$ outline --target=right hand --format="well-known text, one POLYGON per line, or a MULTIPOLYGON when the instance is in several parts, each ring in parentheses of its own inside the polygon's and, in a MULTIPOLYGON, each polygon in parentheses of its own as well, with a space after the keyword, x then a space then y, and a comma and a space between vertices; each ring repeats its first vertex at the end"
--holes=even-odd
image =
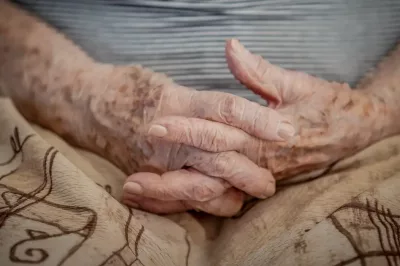
MULTIPOLYGON (((294 133, 289 122, 276 111, 236 96, 220 92, 198 91, 177 85, 165 76, 140 67, 128 66, 103 66, 98 71, 101 81, 89 91, 89 107, 83 120, 87 125, 83 138, 86 146, 110 160, 128 174, 136 173, 135 184, 128 182, 125 187, 125 201, 131 194, 171 201, 172 206, 164 208, 181 210, 182 206, 175 203, 176 199, 194 201, 196 208, 218 215, 231 215, 240 209, 243 199, 242 191, 259 198, 266 198, 275 193, 275 179, 268 170, 259 167, 249 158, 236 151, 257 149, 259 145, 259 138, 267 140, 282 141, 291 137, 294 133), (234 200, 222 210, 212 199, 224 200, 223 194, 234 200), (148 195, 144 188, 152 184, 159 186, 148 195), (175 188, 166 190, 162 183, 176 183, 175 188), (159 138, 168 133, 168 139, 177 141, 166 141, 159 138), (186 129, 182 135, 182 128, 186 129)), ((157 204, 151 205, 145 209, 157 212, 157 204)))

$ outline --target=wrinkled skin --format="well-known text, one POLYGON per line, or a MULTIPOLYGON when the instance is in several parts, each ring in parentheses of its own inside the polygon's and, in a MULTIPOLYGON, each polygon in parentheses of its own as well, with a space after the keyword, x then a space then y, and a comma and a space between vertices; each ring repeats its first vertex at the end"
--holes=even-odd
MULTIPOLYGON (((172 212, 182 208, 193 207, 221 216, 231 215, 240 209, 244 195, 242 191, 259 198, 267 198, 275 193, 275 180, 267 169, 259 167, 248 157, 236 151, 246 147, 250 150, 257 149, 260 138, 282 142, 294 133, 286 119, 273 110, 232 95, 216 92, 200 92, 177 85, 163 75, 138 67, 121 67, 104 65, 102 71, 102 76, 107 77, 103 81, 106 86, 101 86, 101 81, 89 94, 89 109, 84 120, 91 130, 82 130, 81 142, 104 157, 108 158, 127 173, 140 172, 132 175, 145 183, 127 184, 125 189, 148 197, 170 201, 171 207, 164 207, 162 211, 168 210, 172 212), (183 205, 175 203, 176 199, 189 201, 183 205), (146 190, 147 183, 157 187, 153 190, 146 190), (279 130, 283 125, 288 130, 285 135, 279 130), (180 127, 186 127, 188 131, 178 132, 180 127), (169 139, 164 139, 158 136, 166 135, 169 139), (225 205, 223 209, 213 207, 225 205)), ((130 205, 135 206, 131 201, 130 205)))
POLYGON ((398 92, 399 54, 386 61, 368 90, 374 97, 350 91, 347 86, 325 82, 296 72, 286 72, 247 52, 231 41, 227 46, 227 60, 232 73, 246 86, 265 97, 277 112, 232 95, 213 92, 198 92, 177 85, 164 76, 136 66, 116 66, 99 64, 67 38, 43 22, 7 1, 0 1, 0 91, 12 99, 19 111, 30 121, 41 125, 60 135, 70 142, 99 154, 113 162, 128 174, 136 173, 128 178, 124 188, 124 202, 156 213, 170 213, 194 208, 217 215, 230 216, 240 209, 245 193, 261 198, 271 196, 275 190, 275 180, 272 173, 278 178, 287 178, 297 173, 324 166, 363 147, 384 136, 393 133, 393 128, 387 127, 388 121, 398 121, 397 117, 388 118, 387 114, 397 114, 383 105, 390 102, 391 109, 397 106, 398 92), (297 125, 298 134, 293 138, 295 131, 281 115, 286 116, 297 125))
MULTIPOLYGON (((366 92, 353 90, 346 84, 325 81, 299 72, 285 70, 271 64, 259 56, 250 53, 238 41, 227 41, 226 54, 228 65, 235 78, 268 101, 270 107, 274 108, 292 122, 296 129, 296 136, 286 143, 261 140, 257 140, 257 147, 252 143, 243 143, 240 152, 250 158, 260 166, 269 169, 277 179, 289 178, 301 173, 326 167, 339 159, 352 154, 384 136, 383 130, 389 122, 387 115, 390 111, 386 105, 366 92)), ((147 192, 142 194, 132 193, 126 188, 125 193, 125 202, 145 209, 162 213, 166 213, 196 208, 197 203, 192 201, 180 202, 180 208, 174 209, 170 207, 174 199, 163 200, 159 197, 147 196, 160 189, 153 183, 134 175, 127 179, 127 184, 132 181, 139 182, 147 192)), ((225 198, 225 203, 238 204, 232 196, 232 200, 225 198)), ((189 128, 182 126, 177 131, 185 132, 189 128)), ((163 190, 169 190, 168 184, 163 184, 163 190)), ((225 209, 225 205, 220 205, 215 208, 225 209)), ((182 143, 189 144, 183 138, 182 143)), ((171 139, 167 135, 164 139, 171 139)), ((218 202, 216 197, 213 201, 218 202)))
POLYGON ((257 162, 259 166, 269 168, 277 179, 287 178, 300 173, 325 167, 339 159, 349 155, 368 145, 373 140, 380 139, 380 135, 376 134, 386 121, 381 121, 388 112, 387 106, 363 91, 351 89, 348 84, 341 84, 334 82, 330 82, 299 72, 285 70, 271 64, 259 56, 253 55, 237 42, 228 42, 227 53, 227 59, 230 68, 235 77, 245 85, 264 98, 270 101, 270 106, 277 110, 294 124, 297 133, 290 143, 274 143, 267 141, 261 141, 261 147, 257 162))
MULTIPOLYGON (((98 63, 72 42, 49 26, 7 1, 0 1, 0 92, 12 99, 15 105, 25 118, 51 130, 77 146, 93 151, 114 163, 127 174, 134 173, 147 183, 158 184, 157 178, 170 185, 160 186, 153 190, 130 183, 126 188, 149 197, 166 200, 182 200, 195 201, 197 208, 218 215, 228 215, 239 210, 243 200, 242 191, 259 198, 270 197, 275 191, 275 180, 268 169, 259 167, 249 158, 238 152, 245 143, 250 149, 257 148, 258 138, 283 142, 294 135, 294 128, 275 111, 230 94, 215 92, 200 92, 177 85, 165 76, 137 66, 118 66, 98 63), (182 133, 177 127, 167 125, 177 125, 188 129, 182 133), (222 204, 227 207, 222 210, 214 207, 222 204), (166 134, 172 142, 159 137, 166 134), (161 127, 162 122, 168 129, 161 127)), ((168 211, 182 207, 174 205, 168 211)))

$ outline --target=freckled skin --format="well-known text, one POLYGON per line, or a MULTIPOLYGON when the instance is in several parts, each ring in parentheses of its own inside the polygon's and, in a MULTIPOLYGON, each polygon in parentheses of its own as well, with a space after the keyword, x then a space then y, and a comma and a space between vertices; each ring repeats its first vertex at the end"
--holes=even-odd
POLYGON ((171 113, 178 112, 173 108, 178 97, 166 98, 177 94, 183 97, 188 96, 191 92, 175 84, 165 76, 139 66, 113 66, 95 62, 73 43, 47 26, 6 2, 1 2, 0 29, 2 41, 0 43, 0 86, 3 93, 12 98, 19 111, 28 119, 52 130, 75 145, 91 150, 107 158, 127 173, 131 173, 144 168, 155 168, 159 171, 170 169, 179 169, 185 162, 184 157, 188 153, 181 146, 162 143, 158 140, 144 139, 140 131, 159 113, 171 113), (178 157, 175 164, 168 161, 173 157, 178 157))
MULTIPOLYGON (((157 143, 142 140, 142 144, 138 147, 140 126, 150 122, 158 110, 165 87, 170 83, 173 90, 173 83, 165 76, 137 66, 129 67, 121 67, 99 64, 95 62, 69 40, 58 34, 54 35, 51 29, 6 2, 1 2, 0 29, 2 41, 0 43, 0 86, 3 93, 12 98, 19 111, 28 119, 52 130, 76 145, 92 150, 109 159, 128 173, 138 170, 155 154, 153 147, 157 143), (50 45, 36 36, 50 36, 50 45)), ((180 148, 166 147, 161 150, 174 155, 180 148)), ((168 165, 165 161, 160 167, 163 171, 168 165)), ((173 169, 182 165, 170 165, 173 169)), ((167 103, 164 108, 169 108, 167 103)))
MULTIPOLYGON (((385 113, 386 107, 375 99, 357 91, 352 91, 348 88, 334 85, 331 89, 333 93, 328 97, 313 95, 313 98, 318 99, 318 103, 314 103, 309 97, 305 102, 299 102, 293 105, 278 110, 290 117, 296 126, 298 134, 294 139, 294 145, 279 143, 263 142, 258 165, 270 169, 276 179, 288 178, 301 173, 326 167, 337 160, 351 155, 363 148, 387 136, 397 132, 389 122, 389 118, 385 113)), ((322 89, 320 93, 327 93, 330 89, 322 89)))
MULTIPOLYGON (((96 63, 69 40, 6 2, 0 1, 0 90, 6 95, 12 98, 16 106, 26 118, 52 130, 72 143, 95 152, 110 160, 127 173, 144 170, 158 173, 183 168, 190 153, 195 161, 201 161, 201 154, 196 154, 186 146, 164 142, 158 139, 144 137, 144 131, 149 123, 160 115, 179 115, 183 109, 194 117, 203 116, 207 113, 207 108, 193 110, 188 101, 191 97, 191 91, 175 84, 165 76, 137 66, 114 66, 96 63)), ((378 140, 399 132, 398 113, 400 94, 400 49, 398 49, 361 83, 362 92, 352 90, 345 84, 330 83, 322 80, 308 78, 301 74, 294 72, 298 82, 291 83, 292 76, 288 73, 279 77, 272 76, 270 83, 279 82, 286 85, 284 90, 274 92, 273 106, 278 105, 277 110, 295 123, 297 134, 293 143, 286 144, 268 141, 248 141, 253 145, 246 145, 241 152, 261 166, 270 169, 277 179, 290 178, 296 174, 325 167, 338 159, 352 154, 378 140), (296 85, 312 88, 313 93, 301 100, 287 92, 296 85), (287 96, 291 104, 279 103, 280 96, 287 96)), ((227 98, 219 113, 227 123, 232 122, 231 112, 236 112, 232 98, 227 98)), ((231 193, 232 197, 218 203, 235 203, 234 211, 240 205, 243 197, 241 193, 231 193)), ((199 202, 181 201, 186 210, 199 205, 199 202)), ((228 210, 222 204, 212 208, 228 210)), ((215 146, 223 143, 215 137, 215 146)), ((243 179, 243 187, 249 184, 247 179, 243 179)), ((202 164, 211 165, 211 161, 204 160, 202 164)))
MULTIPOLYGON (((357 90, 353 90, 346 84, 330 82, 299 72, 285 70, 271 64, 260 57, 251 53, 239 45, 235 45, 236 49, 228 44, 227 52, 228 64, 231 71, 240 82, 247 86, 255 87, 254 91, 269 100, 278 105, 276 110, 285 116, 295 125, 297 133, 292 142, 288 143, 261 141, 258 157, 259 166, 267 168, 273 173, 276 179, 288 178, 301 173, 324 168, 343 157, 347 157, 381 139, 400 132, 400 124, 395 117, 400 111, 395 99, 400 99, 400 46, 386 59, 378 67, 374 74, 370 74, 362 83, 357 90)), ((245 151, 251 153, 255 151, 245 151)))
MULTIPOLYGON (((156 119, 174 116, 194 118, 206 121, 202 116, 206 115, 223 122, 234 121, 231 112, 239 118, 241 110, 236 110, 234 106, 250 106, 255 110, 255 104, 248 102, 239 102, 238 97, 216 92, 200 92, 195 95, 196 91, 176 84, 164 75, 139 66, 116 66, 95 62, 70 41, 38 20, 17 9, 7 2, 0 2, 0 30, 6 33, 0 45, 1 56, 0 80, 3 92, 12 99, 17 107, 26 118, 53 131, 74 145, 87 149, 100 155, 112 162, 127 174, 150 170, 155 173, 163 173, 189 167, 200 171, 207 180, 218 178, 231 178, 232 182, 248 193, 261 197, 266 197, 274 192, 273 176, 266 170, 258 167, 246 157, 229 149, 222 151, 228 153, 221 157, 212 152, 205 151, 191 146, 147 136, 149 124, 156 119), (224 156, 236 167, 234 173, 231 166, 217 161, 224 156), (249 177, 247 183, 242 182, 241 175, 249 177), (27 27, 19 27, 22 23, 27 27)), ((224 142, 212 141, 213 135, 203 134, 211 140, 210 146, 224 142)), ((238 129, 225 125, 224 130, 235 130, 243 132, 238 129)), ((231 195, 233 200, 237 199, 234 193, 241 193, 236 188, 231 195)), ((195 142, 202 144, 202 138, 195 142)), ((252 119, 252 111, 247 115, 252 119)), ((278 118, 274 117, 276 126, 278 118)), ((215 122, 218 127, 223 124, 215 122)), ((251 142, 251 136, 246 134, 251 142)))
POLYGON ((172 169, 179 169, 185 164, 185 160, 181 160, 177 165, 171 165, 169 160, 173 156, 182 157, 179 153, 180 151, 180 145, 176 144, 164 143, 157 139, 145 137, 144 127, 160 114, 169 111, 168 95, 173 92, 165 93, 165 91, 171 91, 175 90, 174 84, 165 76, 140 67, 112 67, 107 77, 107 85, 103 91, 96 89, 101 97, 93 97, 90 102, 90 112, 93 130, 108 142, 108 151, 103 150, 95 143, 90 145, 90 148, 107 157, 128 173, 134 171, 141 171, 144 169, 155 168, 157 173, 172 169), (150 165, 152 160, 156 160, 156 156, 158 165, 150 165), (170 153, 171 156, 163 156, 170 153), (164 155, 159 152, 162 151, 164 155))

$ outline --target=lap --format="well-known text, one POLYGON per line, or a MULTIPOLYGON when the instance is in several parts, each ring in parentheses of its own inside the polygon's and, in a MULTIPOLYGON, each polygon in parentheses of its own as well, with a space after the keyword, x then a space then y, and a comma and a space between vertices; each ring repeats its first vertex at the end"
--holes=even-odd
POLYGON ((125 175, 111 164, 96 155, 72 147, 51 132, 26 122, 7 100, 0 100, 0 231, 0 261, 2 265, 33 263, 44 265, 253 265, 331 265, 363 262, 368 265, 395 263, 395 256, 400 256, 400 177, 400 136, 386 139, 351 157, 338 163, 319 176, 310 178, 296 178, 280 184, 276 196, 261 202, 248 203, 247 210, 232 219, 224 219, 203 215, 182 214, 163 217, 125 207, 118 202, 125 175))

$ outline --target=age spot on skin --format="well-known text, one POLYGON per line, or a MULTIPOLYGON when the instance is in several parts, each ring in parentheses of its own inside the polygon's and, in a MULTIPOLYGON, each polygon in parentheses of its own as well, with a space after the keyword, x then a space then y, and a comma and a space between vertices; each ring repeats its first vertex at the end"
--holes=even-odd
POLYGON ((334 105, 336 102, 338 98, 337 94, 336 96, 335 94, 334 97, 332 99, 332 104, 334 105))
POLYGON ((32 55, 39 55, 40 52, 38 48, 37 47, 35 47, 33 48, 28 52, 32 55))
POLYGON ((119 92, 124 93, 125 93, 128 88, 129 87, 125 84, 126 85, 122 85, 119 89, 119 92))
POLYGON ((350 99, 348 103, 345 103, 347 104, 343 106, 343 110, 345 111, 349 111, 353 106, 354 108, 354 104, 353 100, 350 99))
POLYGON ((369 117, 370 116, 370 112, 373 108, 372 104, 371 103, 367 103, 363 105, 363 113, 365 117, 369 117))

